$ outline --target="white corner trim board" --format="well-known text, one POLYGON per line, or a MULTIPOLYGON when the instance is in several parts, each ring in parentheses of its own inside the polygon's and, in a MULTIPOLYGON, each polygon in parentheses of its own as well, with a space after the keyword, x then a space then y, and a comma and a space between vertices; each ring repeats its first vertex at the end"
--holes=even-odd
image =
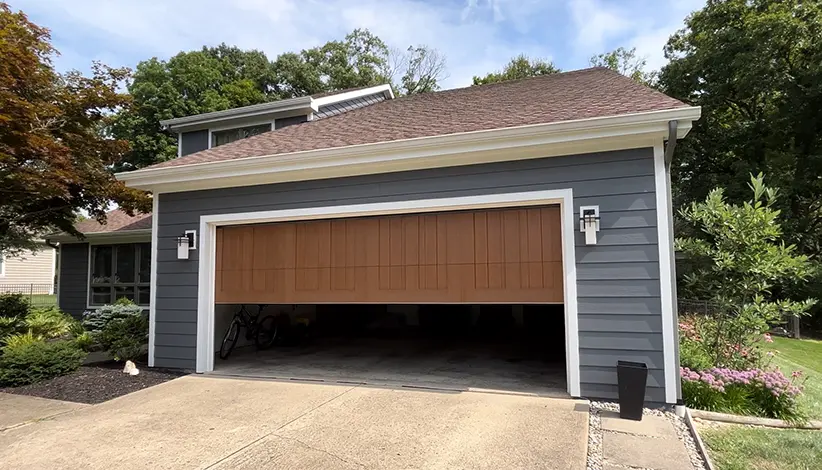
POLYGON ((347 146, 185 165, 151 168, 116 174, 117 178, 131 187, 159 192, 174 192, 338 177, 494 162, 644 147, 651 141, 667 137, 669 120, 677 120, 679 124, 677 138, 683 138, 691 128, 691 122, 699 117, 701 110, 697 107, 682 107, 677 109, 515 127, 347 146))
MULTIPOLYGON (((574 237, 575 226, 572 189, 523 192, 474 196, 400 201, 396 202, 332 206, 200 216, 200 234, 199 257, 197 343, 196 372, 211 372, 214 367, 214 348, 215 282, 214 275, 216 252, 216 228, 220 226, 288 221, 447 211, 556 204, 560 204, 563 256, 567 379, 569 395, 580 397, 580 366, 577 300, 577 288, 574 237)), ((152 284, 152 296, 156 290, 152 284)), ((155 303, 152 297, 152 309, 155 303)))
POLYGON ((156 323, 156 302, 157 288, 156 281, 157 277, 158 239, 158 225, 159 194, 152 195, 152 218, 151 241, 150 293, 149 318, 149 332, 148 359, 149 367, 153 367, 155 362, 155 345, 156 323))
POLYGON ((666 403, 673 404, 677 402, 677 380, 679 380, 679 368, 676 362, 676 325, 674 319, 672 264, 673 257, 671 251, 673 233, 670 233, 669 219, 672 215, 667 196, 668 182, 664 159, 664 149, 662 139, 654 147, 655 192, 656 200, 659 259, 660 296, 661 302, 665 390, 666 403))

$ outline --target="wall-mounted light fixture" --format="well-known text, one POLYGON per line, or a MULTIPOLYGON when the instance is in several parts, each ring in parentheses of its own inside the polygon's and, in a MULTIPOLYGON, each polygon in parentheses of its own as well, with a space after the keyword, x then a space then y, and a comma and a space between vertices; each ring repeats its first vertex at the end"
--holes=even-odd
POLYGON ((595 245, 597 242, 597 238, 596 234, 600 229, 600 223, 599 206, 580 206, 580 231, 585 234, 585 241, 586 245, 595 245))
POLYGON ((189 259, 189 251, 196 249, 196 230, 189 230, 184 232, 184 234, 176 239, 177 243, 177 255, 178 259, 183 260, 189 259))

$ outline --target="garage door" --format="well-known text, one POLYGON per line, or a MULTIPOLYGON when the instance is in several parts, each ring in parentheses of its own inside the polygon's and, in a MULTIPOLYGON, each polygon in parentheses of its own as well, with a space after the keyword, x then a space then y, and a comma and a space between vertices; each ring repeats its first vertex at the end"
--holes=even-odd
POLYGON ((338 219, 221 227, 217 229, 216 286, 215 299, 217 303, 306 304, 327 303, 557 303, 563 300, 560 213, 559 206, 539 207, 338 219))

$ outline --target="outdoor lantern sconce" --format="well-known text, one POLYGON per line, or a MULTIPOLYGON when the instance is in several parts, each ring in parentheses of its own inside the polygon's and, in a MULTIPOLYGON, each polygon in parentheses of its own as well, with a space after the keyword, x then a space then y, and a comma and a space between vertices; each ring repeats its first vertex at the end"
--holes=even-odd
POLYGON ((580 231, 585 234, 585 241, 586 245, 595 245, 597 242, 597 238, 596 234, 600 229, 600 225, 599 206, 580 206, 580 231))
POLYGON ((196 250, 196 231, 192 230, 184 231, 184 234, 176 239, 177 241, 177 255, 178 259, 183 260, 189 259, 189 250, 196 250))

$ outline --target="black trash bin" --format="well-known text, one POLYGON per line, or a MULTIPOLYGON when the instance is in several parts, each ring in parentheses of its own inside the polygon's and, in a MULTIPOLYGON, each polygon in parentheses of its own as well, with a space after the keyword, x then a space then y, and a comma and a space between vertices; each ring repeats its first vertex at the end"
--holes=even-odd
POLYGON ((618 381, 618 396, 620 408, 620 418, 641 421, 644 404, 644 400, 648 370, 646 364, 642 363, 623 361, 618 361, 617 367, 618 381))

